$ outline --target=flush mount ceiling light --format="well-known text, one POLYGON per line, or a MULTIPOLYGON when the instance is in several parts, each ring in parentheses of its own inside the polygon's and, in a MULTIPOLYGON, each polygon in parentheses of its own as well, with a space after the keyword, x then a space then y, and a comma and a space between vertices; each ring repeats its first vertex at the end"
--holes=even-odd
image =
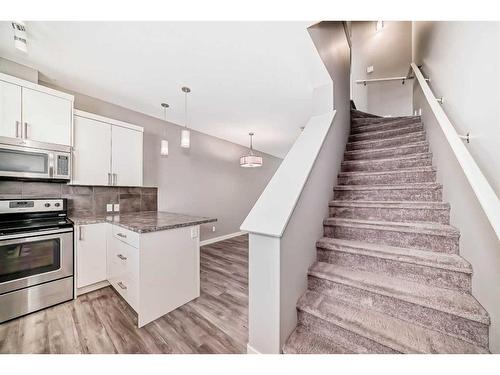
POLYGON ((260 167, 263 165, 263 161, 262 157, 253 154, 253 138, 254 134, 255 133, 251 132, 249 133, 250 139, 250 149, 249 154, 241 157, 240 160, 240 166, 244 168, 249 168, 260 167))
POLYGON ((15 48, 21 51, 26 53, 27 51, 27 36, 25 24, 21 21, 15 21, 11 23, 14 31, 14 44, 15 48))
MULTIPOLYGON (((161 140, 161 145, 160 152, 161 156, 168 156, 168 140, 164 139, 161 140)), ((161 103, 161 107, 163 108, 164 112, 164 120, 167 121, 167 109, 169 108, 169 104, 165 103, 161 103)), ((163 138, 166 138, 166 124, 165 127, 163 134, 163 138)))
POLYGON ((376 24, 376 30, 377 32, 381 31, 384 27, 384 21, 377 21, 376 24))
POLYGON ((190 88, 186 87, 182 87, 181 89, 185 96, 185 124, 184 128, 181 132, 181 147, 184 148, 190 148, 190 132, 187 126, 188 122, 188 117, 187 98, 187 94, 191 92, 190 88))

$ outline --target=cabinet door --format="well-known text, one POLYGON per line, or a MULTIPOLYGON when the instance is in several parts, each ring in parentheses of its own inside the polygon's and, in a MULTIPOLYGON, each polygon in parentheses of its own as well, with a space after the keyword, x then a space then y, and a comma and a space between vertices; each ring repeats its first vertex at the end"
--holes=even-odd
POLYGON ((74 121, 74 150, 72 183, 83 185, 108 185, 111 181, 110 175, 111 171, 111 125, 98 121, 82 117, 75 116, 74 121))
POLYGON ((72 101, 27 88, 22 88, 22 118, 26 138, 31 140, 71 146, 72 105, 72 101))
POLYGON ((107 267, 106 263, 107 257, 106 253, 107 249, 106 245, 107 231, 106 223, 97 223, 99 224, 81 225, 77 227, 77 239, 76 243, 77 265, 77 287, 81 288, 107 279, 107 267))
POLYGON ((116 185, 125 186, 142 186, 143 176, 143 133, 138 131, 118 126, 112 126, 112 172, 115 176, 116 181, 116 185))
POLYGON ((14 138, 21 137, 20 130, 21 132, 21 87, 13 84, 2 81, 0 81, 0 136, 10 137, 14 138))

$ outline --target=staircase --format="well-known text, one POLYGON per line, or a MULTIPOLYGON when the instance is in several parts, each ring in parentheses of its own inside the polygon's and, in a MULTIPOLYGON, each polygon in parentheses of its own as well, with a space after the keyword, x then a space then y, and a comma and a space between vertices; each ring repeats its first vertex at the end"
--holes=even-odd
POLYGON ((351 114, 351 131, 333 199, 329 205, 330 217, 324 220, 324 237, 317 241, 317 262, 310 267, 308 275, 308 289, 298 302, 298 325, 285 344, 282 352, 291 354, 308 353, 488 353, 488 330, 490 322, 488 314, 471 294, 471 266, 459 254, 459 230, 449 225, 450 205, 442 202, 442 186, 436 182, 436 171, 432 166, 432 157, 420 117, 382 118, 352 109, 351 114))

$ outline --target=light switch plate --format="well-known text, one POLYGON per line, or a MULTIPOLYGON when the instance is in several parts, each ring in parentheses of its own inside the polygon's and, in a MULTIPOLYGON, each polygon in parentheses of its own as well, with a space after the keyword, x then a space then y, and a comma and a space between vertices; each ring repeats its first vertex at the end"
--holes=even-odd
POLYGON ((374 70, 374 66, 372 65, 370 66, 368 66, 366 71, 368 72, 366 73, 372 73, 374 70))
POLYGON ((119 204, 114 204, 113 207, 113 209, 115 212, 119 212, 119 204))
POLYGON ((191 228, 191 238, 194 239, 198 238, 199 236, 199 226, 194 226, 192 227, 191 228))
POLYGON ((107 204, 106 207, 106 211, 108 212, 112 212, 113 210, 113 204, 107 204))

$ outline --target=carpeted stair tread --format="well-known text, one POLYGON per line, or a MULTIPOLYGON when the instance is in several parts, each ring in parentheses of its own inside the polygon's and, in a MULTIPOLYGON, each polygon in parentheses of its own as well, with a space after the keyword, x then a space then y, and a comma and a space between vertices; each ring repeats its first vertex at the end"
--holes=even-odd
POLYGON ((416 160, 427 159, 432 157, 432 153, 428 152, 422 153, 410 154, 393 157, 377 159, 370 159, 350 160, 346 160, 342 162, 342 166, 349 165, 368 165, 376 163, 389 163, 397 161, 416 160))
POLYGON ((427 286, 420 283, 389 277, 384 275, 371 272, 355 270, 327 263, 317 262, 310 267, 309 275, 319 278, 325 279, 356 288, 366 290, 370 292, 387 296, 411 303, 484 324, 490 324, 489 315, 479 303, 471 294, 456 290, 427 286))
POLYGON ((415 126, 423 125, 420 120, 400 120, 398 121, 387 122, 367 124, 362 126, 356 126, 351 128, 351 135, 356 134, 362 134, 369 133, 377 131, 392 129, 414 125, 415 126))
POLYGON ((409 134, 413 133, 422 132, 424 131, 422 124, 403 124, 396 128, 385 129, 351 134, 349 136, 349 141, 352 142, 356 141, 373 140, 381 140, 390 138, 399 137, 409 134))
POLYGON ((433 252, 415 249, 376 244, 359 241, 339 239, 335 238, 324 237, 316 242, 316 247, 325 250, 331 250, 374 257, 425 266, 469 274, 472 274, 472 269, 469 263, 463 258, 455 254, 450 254, 433 252))
POLYGON ((308 290, 300 299, 298 303, 298 309, 330 323, 403 353, 489 353, 486 349, 451 336, 380 313, 365 308, 361 309, 343 301, 335 300, 325 295, 308 290))
POLYGON ((309 331, 305 328, 299 325, 289 337, 283 349, 283 354, 326 354, 324 353, 333 354, 352 354, 352 352, 329 339, 309 331))
POLYGON ((401 135, 379 139, 364 140, 356 141, 352 141, 348 142, 346 146, 349 151, 362 149, 365 150, 369 149, 370 150, 384 148, 390 147, 385 145, 390 142, 396 142, 401 143, 397 146, 399 146, 410 143, 420 142, 425 140, 425 131, 417 131, 401 135), (420 140, 412 140, 415 138, 424 138, 420 140))
POLYGON ((405 208, 412 209, 410 208, 433 209, 449 209, 450 207, 449 203, 441 202, 412 201, 361 201, 333 200, 329 202, 329 206, 332 207, 336 206, 341 207, 362 207, 385 208, 405 208))
POLYGON ((386 190, 397 189, 420 189, 418 188, 425 189, 432 189, 441 188, 442 186, 441 184, 432 182, 426 182, 424 183, 411 183, 407 184, 387 185, 338 185, 334 187, 334 190, 381 190, 388 189, 386 190))
POLYGON ((412 233, 416 232, 418 233, 433 234, 454 237, 458 237, 460 233, 456 228, 450 225, 427 222, 393 222, 369 220, 338 218, 333 217, 324 219, 324 225, 341 225, 366 228, 371 229, 382 229, 401 232, 412 233))
POLYGON ((424 171, 435 172, 436 168, 429 166, 419 166, 415 167, 394 170, 384 171, 352 171, 340 172, 338 176, 340 177, 349 176, 356 176, 360 175, 365 176, 369 176, 388 175, 409 172, 415 172, 424 171))
POLYGON ((423 141, 410 142, 400 146, 393 146, 383 147, 375 149, 365 149, 347 150, 344 154, 346 162, 364 160, 376 160, 385 159, 388 157, 394 157, 394 155, 412 155, 423 152, 428 152, 429 148, 429 143, 425 140, 421 140, 423 141), (379 158, 373 157, 379 155, 384 155, 379 158))
POLYGON ((352 127, 364 126, 374 124, 378 124, 395 122, 408 121, 421 121, 421 116, 403 116, 401 117, 379 117, 375 118, 365 117, 353 118, 351 122, 352 127))

